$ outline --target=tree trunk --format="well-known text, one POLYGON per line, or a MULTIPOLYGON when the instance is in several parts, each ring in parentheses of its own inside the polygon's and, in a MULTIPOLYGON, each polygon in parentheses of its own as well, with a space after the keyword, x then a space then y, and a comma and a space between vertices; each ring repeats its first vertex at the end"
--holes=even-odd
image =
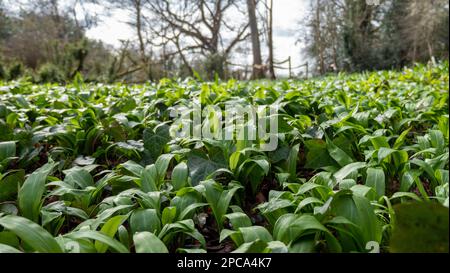
POLYGON ((268 11, 268 38, 269 58, 268 56, 269 62, 269 76, 272 80, 276 79, 276 77, 274 67, 274 58, 273 37, 273 0, 269 0, 268 11))
POLYGON ((259 79, 264 77, 263 69, 262 64, 261 49, 257 24, 256 11, 256 7, 255 0, 247 0, 248 11, 249 15, 249 23, 251 31, 252 48, 253 54, 253 76, 252 74, 253 79, 259 79))
POLYGON ((316 31, 316 36, 318 49, 319 57, 319 72, 321 75, 325 73, 324 60, 324 56, 322 43, 321 34, 321 28, 320 9, 320 0, 317 0, 316 13, 316 27, 315 25, 316 31))
POLYGON ((151 80, 152 80, 152 76, 150 72, 150 69, 148 59, 146 55, 145 49, 145 45, 142 33, 142 10, 141 12, 142 5, 140 0, 136 0, 134 1, 136 16, 136 30, 139 42, 139 49, 141 57, 142 65, 143 65, 146 76, 151 80))

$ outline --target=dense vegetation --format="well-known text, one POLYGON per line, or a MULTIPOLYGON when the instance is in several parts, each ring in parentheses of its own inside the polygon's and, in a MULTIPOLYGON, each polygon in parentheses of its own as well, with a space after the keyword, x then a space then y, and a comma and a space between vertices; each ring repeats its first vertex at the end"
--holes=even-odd
POLYGON ((449 116, 448 103, 448 62, 435 66, 419 66, 399 72, 388 71, 336 76, 306 81, 204 82, 198 79, 168 80, 142 85, 93 85, 84 83, 80 77, 67 86, 32 84, 24 81, 4 82, 0 88, 0 252, 317 252, 366 252, 380 246, 382 252, 425 251, 448 251, 449 116), (223 108, 225 104, 279 105, 279 144, 275 151, 263 152, 251 141, 222 141, 203 139, 172 139, 169 130, 172 120, 169 114, 172 107, 186 103, 198 97, 203 105, 216 105, 223 108), (419 245, 421 240, 426 240, 426 246, 419 245))

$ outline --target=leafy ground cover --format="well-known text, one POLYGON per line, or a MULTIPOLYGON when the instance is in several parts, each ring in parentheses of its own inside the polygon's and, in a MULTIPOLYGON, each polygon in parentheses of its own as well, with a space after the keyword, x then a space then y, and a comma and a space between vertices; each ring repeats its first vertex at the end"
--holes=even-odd
POLYGON ((448 251, 449 118, 448 101, 448 63, 431 67, 419 66, 399 72, 388 71, 349 75, 339 75, 305 81, 245 82, 203 82, 199 80, 163 80, 158 83, 134 86, 87 84, 78 79, 68 86, 34 85, 23 81, 4 83, 0 85, 0 252, 294 252, 369 252, 448 251), (173 137, 170 127, 174 121, 169 112, 176 106, 187 104, 197 98, 203 106, 215 105, 223 109, 227 105, 278 105, 278 145, 275 151, 262 151, 255 141, 217 140, 173 137))

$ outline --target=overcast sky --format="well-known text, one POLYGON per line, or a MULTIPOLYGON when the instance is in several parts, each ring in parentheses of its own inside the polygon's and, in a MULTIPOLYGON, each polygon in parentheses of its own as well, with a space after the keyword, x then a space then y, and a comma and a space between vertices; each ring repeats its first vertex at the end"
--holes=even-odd
MULTIPOLYGON (((308 7, 309 0, 274 0, 274 31, 275 61, 281 61, 286 59, 291 55, 293 66, 298 66, 306 61, 302 55, 302 46, 296 43, 298 36, 298 25, 301 19, 308 7)), ((134 34, 132 29, 129 28, 125 22, 127 21, 127 14, 119 11, 106 18, 96 27, 88 30, 87 35, 92 38, 101 40, 109 44, 116 46, 120 45, 119 40, 132 38, 134 34)), ((277 71, 278 74, 286 74, 281 71, 277 71)))

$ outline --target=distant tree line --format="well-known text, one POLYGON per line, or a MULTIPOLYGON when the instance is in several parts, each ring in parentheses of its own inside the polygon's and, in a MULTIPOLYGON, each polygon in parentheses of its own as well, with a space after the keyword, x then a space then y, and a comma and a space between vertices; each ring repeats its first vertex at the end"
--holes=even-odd
MULTIPOLYGON (((273 35, 273 0, 35 0, 0 0, 0 79, 10 80, 25 76, 36 82, 61 82, 70 81, 79 73, 87 81, 110 82, 120 81, 141 82, 169 77, 199 76, 205 79, 226 78, 248 79, 267 78, 275 79, 273 35), (87 37, 86 32, 106 16, 110 16, 115 11, 126 12, 134 38, 122 41, 117 49, 98 41, 87 37), (247 69, 231 69, 232 62, 247 63, 247 56, 252 56, 253 61, 247 69), (96 14, 91 8, 95 5, 103 8, 102 14, 96 14)), ((396 68, 418 62, 426 62, 432 58, 448 59, 448 0, 380 0, 380 5, 371 5, 365 0, 309 0, 310 9, 299 30, 299 36, 316 68, 316 74, 341 71, 357 71, 396 68)))
POLYGON ((15 13, 8 12, 0 0, 0 78, 7 79, 14 79, 25 76, 33 81, 48 82, 62 82, 68 79, 72 79, 78 73, 83 73, 89 80, 106 80, 105 76, 112 59, 111 49, 100 42, 86 38, 85 31, 95 23, 95 18, 91 18, 87 15, 80 19, 75 10, 75 1, 70 5, 63 7, 55 0, 48 1, 29 1, 26 6, 15 13))
POLYGON ((449 0, 380 0, 378 5, 370 4, 377 1, 357 0, 310 0, 310 11, 302 26, 303 31, 300 40, 306 44, 309 56, 313 58, 316 64, 318 74, 336 71, 354 71, 388 69, 401 67, 416 62, 428 62, 431 58, 442 59, 448 59, 449 45, 449 0))
POLYGON ((231 59, 240 54, 245 57, 253 52, 254 62, 250 69, 253 78, 275 77, 273 67, 272 10, 273 0, 78 0, 60 0, 16 1, 0 0, 0 78, 9 80, 25 76, 35 81, 45 82, 50 81, 63 82, 71 79, 78 73, 82 74, 86 80, 108 82, 118 81, 139 82, 159 79, 163 77, 184 77, 196 75, 206 79, 238 77, 247 78, 248 71, 242 72, 231 71, 228 65, 231 59), (86 37, 86 31, 97 23, 103 16, 109 16, 108 12, 123 11, 130 15, 127 23, 133 31, 135 38, 121 42, 120 48, 113 48, 86 37), (93 15, 88 5, 100 5, 106 12, 100 16, 93 15), (262 47, 260 43, 265 41, 270 53, 267 60, 262 60, 262 47), (10 8, 12 4, 21 6, 19 11, 10 8))

